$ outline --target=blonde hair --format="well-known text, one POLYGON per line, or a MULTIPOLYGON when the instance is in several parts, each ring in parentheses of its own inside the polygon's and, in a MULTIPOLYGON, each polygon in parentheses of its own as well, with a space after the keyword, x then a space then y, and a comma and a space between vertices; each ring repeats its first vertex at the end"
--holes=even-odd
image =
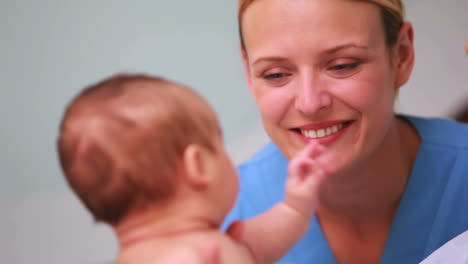
MULTIPOLYGON (((403 23, 404 19, 404 8, 403 4, 401 0, 351 0, 354 1, 358 1, 371 3, 379 7, 385 32, 386 40, 387 47, 392 47, 396 43, 400 29, 403 23)), ((238 11, 238 23, 240 39, 241 46, 245 51, 245 43, 243 38, 242 29, 242 19, 244 14, 246 10, 255 0, 239 0, 238 11)))
POLYGON ((59 157, 64 174, 70 186, 97 220, 115 224, 131 212, 143 209, 152 203, 167 199, 174 193, 177 182, 177 169, 185 148, 192 143, 201 145, 211 151, 215 151, 215 146, 212 140, 214 134, 220 132, 214 112, 206 101, 193 90, 157 77, 124 74, 111 77, 85 89, 67 106, 60 128, 58 147, 59 157))

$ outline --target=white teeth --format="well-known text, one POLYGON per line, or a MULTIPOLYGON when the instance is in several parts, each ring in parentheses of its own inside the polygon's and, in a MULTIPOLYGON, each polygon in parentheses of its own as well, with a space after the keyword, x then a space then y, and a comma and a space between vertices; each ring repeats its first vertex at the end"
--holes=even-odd
POLYGON ((317 137, 319 137, 320 138, 325 136, 326 134, 325 130, 324 129, 320 129, 318 130, 317 131, 317 137))
POLYGON ((309 137, 316 138, 317 136, 317 134, 315 130, 309 130, 308 133, 309 133, 309 137))
POLYGON ((322 138, 326 136, 330 135, 339 131, 343 128, 343 124, 341 122, 340 124, 334 125, 333 126, 321 129, 313 130, 314 129, 306 130, 302 129, 301 132, 303 135, 309 138, 322 138))

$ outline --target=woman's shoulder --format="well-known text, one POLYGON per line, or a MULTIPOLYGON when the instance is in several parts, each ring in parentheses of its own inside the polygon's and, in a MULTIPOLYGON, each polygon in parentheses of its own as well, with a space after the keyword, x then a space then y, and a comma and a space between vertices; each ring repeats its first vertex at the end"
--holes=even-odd
POLYGON ((253 154, 248 160, 244 161, 241 165, 247 164, 258 163, 266 162, 272 159, 282 158, 286 158, 284 156, 272 141, 267 142, 262 148, 253 154))
MULTIPOLYGON (((284 183, 286 176, 288 160, 277 148, 271 141, 249 159, 238 166, 238 170, 240 177, 240 193, 236 205, 228 217, 226 223, 230 223, 234 219, 242 219, 252 217, 261 212, 265 211, 282 198, 284 193, 284 183)), ((228 226, 224 223, 224 227, 228 226)))
POLYGON ((465 149, 468 151, 468 124, 458 122, 450 119, 442 118, 437 118, 419 117, 407 115, 402 115, 402 117, 408 120, 415 128, 419 134, 424 144, 431 144, 448 147, 446 148, 465 149))
POLYGON ((254 173, 259 174, 257 173, 266 172, 271 173, 271 171, 277 171, 281 168, 285 168, 287 164, 287 159, 279 150, 274 143, 270 141, 250 158, 239 165, 238 168, 241 177, 254 173))

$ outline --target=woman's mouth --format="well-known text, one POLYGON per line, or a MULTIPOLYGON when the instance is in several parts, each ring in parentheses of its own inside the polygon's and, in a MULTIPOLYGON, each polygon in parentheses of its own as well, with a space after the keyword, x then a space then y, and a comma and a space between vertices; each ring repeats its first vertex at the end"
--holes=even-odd
POLYGON ((347 121, 339 123, 323 127, 317 128, 311 129, 313 128, 299 128, 293 129, 297 132, 303 135, 304 137, 312 139, 319 139, 327 137, 339 132, 351 124, 354 121, 347 121))
POLYGON ((322 138, 330 135, 337 132, 343 128, 343 124, 342 123, 328 127, 319 129, 302 129, 300 130, 303 135, 308 138, 322 138))

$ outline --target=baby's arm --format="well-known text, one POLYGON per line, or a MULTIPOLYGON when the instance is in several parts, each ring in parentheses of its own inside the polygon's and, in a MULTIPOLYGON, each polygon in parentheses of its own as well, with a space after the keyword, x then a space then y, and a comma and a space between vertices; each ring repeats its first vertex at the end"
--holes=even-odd
POLYGON ((318 187, 325 175, 324 171, 315 156, 323 151, 323 146, 316 144, 309 144, 306 148, 290 161, 288 168, 288 178, 286 182, 286 192, 284 201, 276 204, 268 211, 253 218, 246 220, 239 229, 241 240, 250 250, 257 263, 262 264, 272 263, 277 260, 287 252, 303 235, 308 229, 312 215, 317 207, 317 197, 318 187))

